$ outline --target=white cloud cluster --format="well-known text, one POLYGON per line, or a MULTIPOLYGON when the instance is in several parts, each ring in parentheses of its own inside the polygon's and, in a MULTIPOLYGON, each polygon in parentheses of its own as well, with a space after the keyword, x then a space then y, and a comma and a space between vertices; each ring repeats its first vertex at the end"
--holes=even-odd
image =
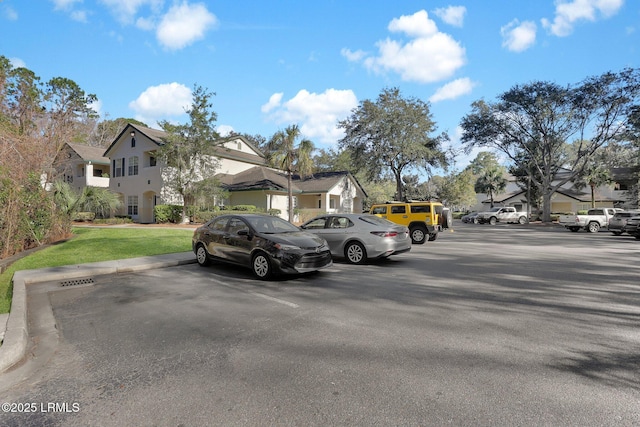
POLYGON ((477 85, 468 78, 461 78, 450 82, 439 88, 428 100, 433 103, 449 99, 454 99, 467 94, 471 93, 472 89, 477 85))
POLYGON ((186 1, 181 4, 173 5, 163 17, 156 31, 156 35, 159 42, 168 49, 173 50, 181 49, 189 45, 194 42, 203 38, 207 30, 217 25, 218 21, 215 15, 209 12, 204 4, 200 3, 199 4, 189 5, 186 1))
POLYGON ((515 19, 500 29, 503 40, 502 46, 513 52, 521 52, 526 50, 534 44, 536 40, 537 27, 535 23, 531 21, 520 22, 516 19, 515 19))
POLYGON ((446 8, 439 8, 434 11, 435 14, 446 23, 450 25, 458 27, 463 27, 464 17, 466 13, 466 7, 462 6, 450 6, 446 8))
POLYGON ((388 38, 377 43, 378 51, 378 56, 370 56, 359 50, 354 52, 348 49, 342 49, 342 55, 350 61, 362 62, 365 67, 373 72, 380 73, 391 71, 398 73, 404 81, 413 81, 421 83, 433 83, 450 77, 466 63, 466 53, 463 47, 449 35, 439 31, 435 22, 429 18, 428 14, 424 9, 412 15, 404 15, 391 21, 388 26, 389 32, 405 34, 410 38, 407 42, 388 38))
POLYGON ((355 94, 350 90, 327 89, 324 93, 311 93, 306 90, 300 90, 294 97, 283 103, 283 93, 273 94, 267 103, 263 105, 261 109, 267 116, 268 120, 280 125, 299 124, 302 136, 317 143, 330 144, 337 142, 343 135, 343 131, 336 127, 338 121, 347 117, 358 104, 355 94))
POLYGON ((174 82, 150 87, 140 94, 137 99, 129 103, 129 108, 133 110, 136 114, 135 118, 151 126, 155 125, 158 120, 166 120, 184 115, 186 110, 190 108, 192 101, 192 93, 189 88, 179 83, 174 82))
POLYGON ((574 25, 581 21, 589 21, 594 22, 600 17, 607 18, 617 13, 624 4, 624 0, 557 0, 554 20, 542 19, 543 27, 553 34, 560 37, 566 36, 572 33, 574 25))
MULTIPOLYGON (((188 0, 174 1, 167 11, 163 10, 165 0, 98 0, 101 4, 107 8, 117 21, 124 25, 134 25, 138 28, 145 31, 154 31, 159 44, 167 50, 177 50, 182 49, 205 37, 206 32, 218 25, 218 18, 208 10, 205 3, 189 3, 188 0), (142 15, 143 11, 147 15, 142 15)), ((51 0, 56 10, 61 10, 67 12, 71 19, 84 23, 88 23, 91 13, 77 8, 76 4, 82 4, 82 0, 51 0)))

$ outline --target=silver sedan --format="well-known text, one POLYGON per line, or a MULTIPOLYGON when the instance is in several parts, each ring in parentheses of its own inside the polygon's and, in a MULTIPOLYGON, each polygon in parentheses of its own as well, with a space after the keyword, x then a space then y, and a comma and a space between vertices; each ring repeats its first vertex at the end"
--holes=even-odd
POLYGON ((411 241, 408 228, 371 214, 325 214, 310 220, 300 226, 303 230, 314 233, 324 238, 328 243, 332 256, 346 259, 349 263, 361 264, 370 259, 387 257, 394 254, 410 251, 411 247, 411 241))

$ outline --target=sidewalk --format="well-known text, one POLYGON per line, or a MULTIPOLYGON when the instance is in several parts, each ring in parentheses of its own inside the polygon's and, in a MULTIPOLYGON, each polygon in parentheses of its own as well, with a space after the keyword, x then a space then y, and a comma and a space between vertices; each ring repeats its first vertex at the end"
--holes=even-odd
POLYGON ((111 274, 126 273, 188 264, 197 262, 193 252, 185 252, 155 256, 65 266, 33 270, 23 270, 15 273, 13 279, 13 296, 10 314, 0 315, 0 341, 4 337, 0 350, 0 374, 21 360, 24 356, 28 347, 29 339, 26 292, 26 286, 38 283, 74 279, 86 278, 111 274))

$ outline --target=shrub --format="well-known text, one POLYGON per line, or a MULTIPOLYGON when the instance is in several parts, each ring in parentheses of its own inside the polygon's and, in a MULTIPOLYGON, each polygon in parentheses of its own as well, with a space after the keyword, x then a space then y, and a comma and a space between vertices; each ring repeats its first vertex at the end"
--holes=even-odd
POLYGON ((179 205, 155 205, 154 211, 155 219, 157 223, 178 223, 182 222, 182 213, 183 207, 179 205))
POLYGON ((96 213, 94 212, 77 212, 74 217, 73 220, 79 222, 92 221, 96 218, 96 213))

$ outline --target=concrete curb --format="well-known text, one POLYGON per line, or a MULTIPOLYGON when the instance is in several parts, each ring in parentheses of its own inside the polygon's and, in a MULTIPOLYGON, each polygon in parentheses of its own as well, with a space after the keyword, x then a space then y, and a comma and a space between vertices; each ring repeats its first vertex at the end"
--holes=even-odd
MULTIPOLYGON (((197 262, 193 252, 178 253, 155 256, 65 266, 33 270, 23 270, 15 273, 13 279, 13 297, 4 335, 4 339, 0 348, 0 374, 23 359, 27 349, 29 337, 27 314, 26 286, 35 283, 84 278, 121 273, 126 273, 189 264, 197 262)), ((4 326, 0 324, 0 329, 4 326)))

